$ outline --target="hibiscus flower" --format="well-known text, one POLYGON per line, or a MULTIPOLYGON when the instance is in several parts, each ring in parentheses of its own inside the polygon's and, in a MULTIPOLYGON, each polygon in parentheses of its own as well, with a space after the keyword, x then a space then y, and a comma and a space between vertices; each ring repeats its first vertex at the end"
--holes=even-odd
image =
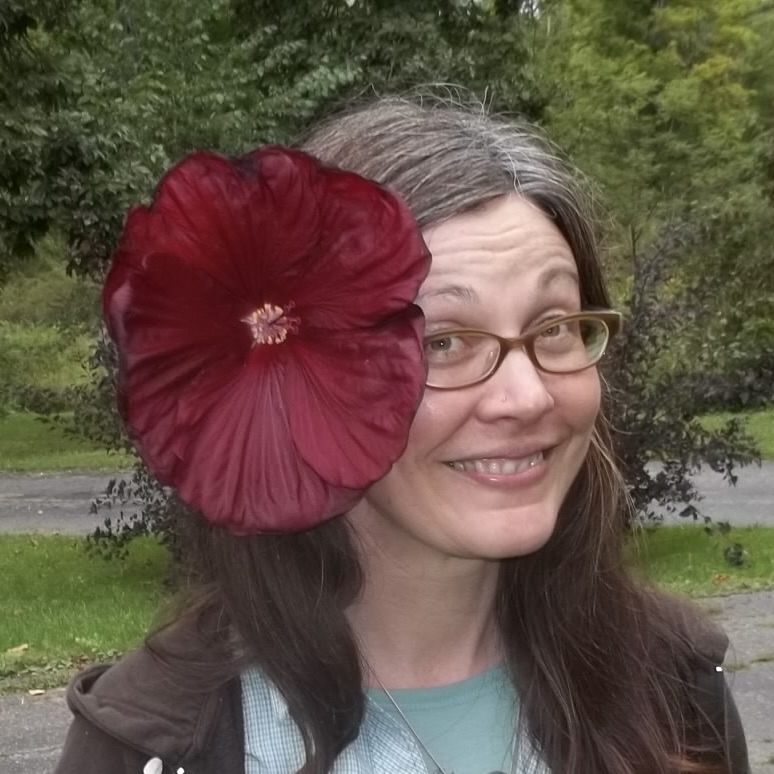
POLYGON ((301 152, 270 145, 234 160, 208 151, 187 156, 163 177, 151 204, 130 210, 103 289, 103 316, 119 354, 118 405, 139 455, 161 483, 175 488, 180 497, 213 522, 239 532, 298 530, 348 510, 401 454, 424 386, 423 316, 413 301, 429 267, 429 254, 407 205, 388 190, 351 172, 327 167, 301 152))

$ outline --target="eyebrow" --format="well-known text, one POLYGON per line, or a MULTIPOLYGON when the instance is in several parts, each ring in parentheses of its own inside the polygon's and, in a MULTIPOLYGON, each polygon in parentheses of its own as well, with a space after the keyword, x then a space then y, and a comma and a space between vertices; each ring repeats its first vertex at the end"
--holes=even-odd
POLYGON ((472 302, 479 302, 479 295, 471 286, 467 285, 451 284, 432 290, 421 292, 417 298, 417 302, 438 297, 450 297, 457 300, 472 302))

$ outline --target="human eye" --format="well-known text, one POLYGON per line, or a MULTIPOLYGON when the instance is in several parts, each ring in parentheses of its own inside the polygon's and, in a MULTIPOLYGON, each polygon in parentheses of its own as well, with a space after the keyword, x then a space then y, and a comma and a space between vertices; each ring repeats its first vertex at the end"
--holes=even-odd
POLYGON ((476 338, 464 334, 450 331, 433 334, 425 338, 424 345, 425 356, 431 365, 447 365, 460 362, 473 355, 477 349, 477 342, 476 338))
POLYGON ((536 346, 555 347, 572 346, 582 341, 581 327, 578 320, 568 320, 562 317, 546 320, 540 324, 534 333, 536 346))

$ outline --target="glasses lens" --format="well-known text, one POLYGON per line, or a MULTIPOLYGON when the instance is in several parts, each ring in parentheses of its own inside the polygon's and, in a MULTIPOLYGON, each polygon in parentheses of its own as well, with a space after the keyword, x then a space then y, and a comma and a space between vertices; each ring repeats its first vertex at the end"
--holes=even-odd
POLYGON ((499 353, 499 341, 485 334, 471 333, 440 333, 426 338, 424 346, 428 369, 427 384, 439 387, 454 387, 474 382, 487 373, 497 360, 499 353))
POLYGON ((601 320, 593 317, 566 321, 560 320, 542 329, 535 337, 533 346, 535 356, 541 368, 551 372, 559 373, 580 370, 596 363, 604 353, 609 335, 607 325, 601 320))

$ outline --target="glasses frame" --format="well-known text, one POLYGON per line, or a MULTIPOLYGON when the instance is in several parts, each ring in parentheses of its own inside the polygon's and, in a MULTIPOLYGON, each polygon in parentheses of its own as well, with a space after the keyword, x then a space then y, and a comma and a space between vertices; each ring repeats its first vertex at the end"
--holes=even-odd
POLYGON ((438 390, 451 390, 460 389, 482 383, 491 377, 499 368, 510 351, 522 347, 535 368, 541 372, 561 375, 581 372, 597 364, 605 354, 609 342, 619 331, 622 325, 623 315, 615 310, 603 309, 601 310, 587 310, 562 316, 548 320, 521 336, 513 338, 503 337, 488 331, 477 329, 451 329, 438 332, 425 337, 425 342, 451 335, 467 335, 471 334, 485 336, 497 341, 499 345, 499 355, 485 374, 473 380, 452 386, 436 385, 427 379, 426 386, 438 390), (607 329, 607 339, 598 357, 582 367, 568 371, 553 371, 540 365, 534 351, 534 340, 543 332, 561 323, 592 319, 602 321, 607 329))

